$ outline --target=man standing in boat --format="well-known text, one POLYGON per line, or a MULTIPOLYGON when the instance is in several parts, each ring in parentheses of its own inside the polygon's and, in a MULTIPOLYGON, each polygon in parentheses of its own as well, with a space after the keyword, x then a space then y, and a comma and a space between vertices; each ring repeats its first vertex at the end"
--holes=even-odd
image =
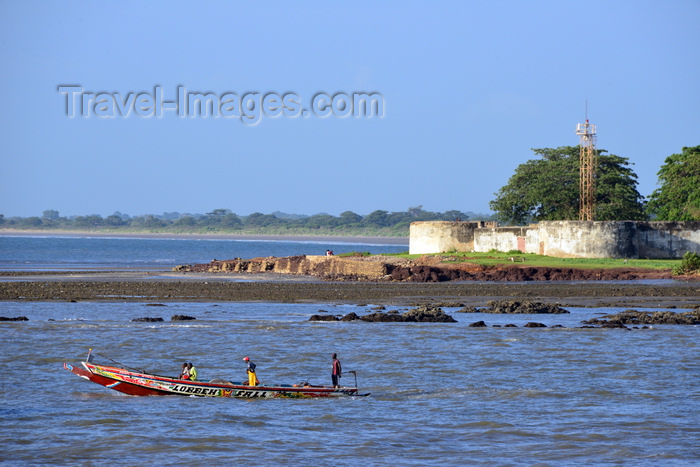
POLYGON ((250 357, 245 357, 243 360, 247 363, 247 367, 248 383, 249 386, 255 386, 259 384, 259 382, 257 378, 255 368, 256 370, 256 365, 248 358, 250 357))
POLYGON ((332 364, 332 383, 333 387, 340 387, 339 383, 339 379, 342 375, 342 369, 341 364, 337 357, 336 353, 333 353, 332 356, 333 361, 332 364))

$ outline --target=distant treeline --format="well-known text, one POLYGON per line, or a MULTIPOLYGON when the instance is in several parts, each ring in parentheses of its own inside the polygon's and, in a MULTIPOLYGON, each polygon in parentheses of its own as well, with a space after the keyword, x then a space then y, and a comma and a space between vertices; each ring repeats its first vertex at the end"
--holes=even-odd
POLYGON ((420 221, 493 220, 491 215, 473 213, 453 210, 442 213, 424 211, 421 206, 409 208, 406 212, 392 212, 377 210, 363 216, 348 210, 337 216, 322 213, 310 216, 287 214, 279 212, 268 214, 256 212, 246 216, 239 216, 227 209, 217 209, 205 214, 183 214, 176 212, 153 215, 132 216, 118 212, 106 217, 95 215, 61 217, 58 211, 52 210, 44 211, 42 217, 14 217, 6 218, 0 213, 0 228, 22 229, 130 232, 203 233, 278 234, 408 236, 410 222, 420 221))

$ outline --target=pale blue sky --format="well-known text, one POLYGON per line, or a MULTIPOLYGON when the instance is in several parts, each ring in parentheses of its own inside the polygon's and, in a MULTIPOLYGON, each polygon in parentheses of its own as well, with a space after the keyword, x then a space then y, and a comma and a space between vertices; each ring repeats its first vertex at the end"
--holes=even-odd
POLYGON ((225 207, 240 215, 278 211, 304 214, 354 212, 364 215, 376 210, 401 211, 421 204, 425 210, 489 212, 488 203, 520 164, 534 157, 529 148, 577 145, 576 124, 583 121, 587 99, 589 120, 598 126, 598 147, 630 159, 639 178, 639 192, 646 197, 656 188, 657 173, 667 156, 700 143, 700 1, 591 1, 285 2, 76 2, 0 1, 0 117, 0 213, 6 216, 34 216, 52 208, 65 215, 128 213, 134 215, 172 211, 202 213, 225 207), (182 118, 168 111, 161 117, 66 117, 66 96, 58 93, 58 85, 80 85, 86 93, 154 93, 154 86, 161 85, 167 101, 175 98, 179 84, 192 92, 297 94, 306 109, 316 93, 376 92, 384 96, 383 118, 262 117, 256 126, 231 118, 182 118))

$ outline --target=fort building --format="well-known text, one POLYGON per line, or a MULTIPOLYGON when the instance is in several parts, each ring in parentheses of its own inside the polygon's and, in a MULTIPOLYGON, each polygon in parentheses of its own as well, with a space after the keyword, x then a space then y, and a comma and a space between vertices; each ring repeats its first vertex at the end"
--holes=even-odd
POLYGON ((526 226, 499 227, 496 222, 471 221, 423 221, 410 224, 409 254, 426 254, 450 252, 485 252, 496 250, 505 252, 517 250, 523 253, 532 253, 556 257, 587 258, 611 258, 652 259, 680 258, 687 252, 700 253, 700 221, 685 222, 635 221, 544 221, 526 226))

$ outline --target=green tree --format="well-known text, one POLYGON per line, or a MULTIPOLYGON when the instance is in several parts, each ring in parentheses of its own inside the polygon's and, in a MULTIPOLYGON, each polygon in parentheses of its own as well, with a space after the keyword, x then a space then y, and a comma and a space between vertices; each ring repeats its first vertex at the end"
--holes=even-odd
POLYGON ((176 226, 184 226, 191 227, 196 225, 197 223, 196 219, 191 216, 184 216, 186 217, 182 217, 174 222, 175 227, 176 226))
POLYGON ((38 227, 42 226, 43 222, 41 218, 34 216, 33 217, 23 218, 21 219, 20 224, 22 227, 29 228, 38 227))
POLYGON ((215 227, 223 227, 222 223, 228 215, 232 214, 230 210, 226 209, 214 209, 213 211, 208 213, 201 219, 199 223, 204 226, 215 227))
POLYGON ((227 228, 239 228, 243 226, 243 222, 236 214, 232 213, 228 213, 222 217, 219 226, 227 228))
POLYGON ((220 218, 232 213, 229 209, 214 209, 213 211, 206 214, 208 216, 214 217, 218 217, 220 218))
POLYGON ((77 216, 73 221, 74 226, 78 228, 92 228, 98 226, 104 225, 104 221, 101 216, 97 214, 92 215, 84 216, 77 216))
POLYGON ((58 220, 60 216, 59 211, 55 210, 45 210, 44 212, 43 210, 42 218, 48 220, 58 220))
POLYGON ((451 211, 446 211, 442 216, 444 220, 457 220, 466 221, 469 219, 469 215, 463 212, 456 210, 449 210, 451 211))
MULTIPOLYGON (((506 185, 500 189, 490 206, 497 220, 511 224, 523 224, 535 221, 552 220, 578 220, 579 204, 579 183, 580 155, 578 146, 565 146, 554 149, 550 148, 531 149, 540 159, 530 160, 518 166, 506 185)), ((644 212, 643 198, 636 189, 636 175, 628 166, 628 158, 605 154, 606 150, 599 150, 595 189, 596 207, 595 220, 639 220, 647 218, 644 212)))
POLYGON ((421 205, 413 207, 409 207, 407 211, 410 216, 413 217, 420 217, 422 213, 424 213, 422 204, 421 205))
POLYGON ((336 227, 339 223, 339 219, 333 216, 326 214, 317 214, 305 219, 305 225, 307 228, 318 229, 324 228, 328 229, 332 229, 336 227))
POLYGON ((628 166, 628 159, 611 154, 599 156, 599 162, 595 189, 595 216, 596 220, 646 220, 648 217, 645 211, 645 207, 643 198, 636 189, 638 183, 636 174, 628 166))
POLYGON ((257 227, 265 227, 274 225, 279 224, 279 219, 275 216, 271 214, 265 214, 258 212, 254 212, 246 217, 244 223, 246 226, 257 227))
POLYGON ((126 222, 119 216, 114 214, 109 216, 104 219, 104 224, 110 226, 122 226, 126 225, 126 222))
POLYGON ((364 217, 363 221, 366 225, 371 226, 383 227, 387 226, 388 216, 388 212, 383 210, 376 210, 364 217))
POLYGON ((667 221, 695 221, 700 220, 700 146, 693 147, 683 147, 681 154, 674 154, 668 157, 658 173, 658 183, 660 187, 651 194, 647 206, 647 212, 658 220, 667 221))
POLYGON ((131 222, 131 227, 148 228, 161 228, 166 226, 167 222, 153 215, 149 214, 133 218, 131 222))
POLYGON ((345 226, 354 226, 359 225, 362 221, 362 216, 351 211, 345 211, 340 214, 341 224, 345 226))

